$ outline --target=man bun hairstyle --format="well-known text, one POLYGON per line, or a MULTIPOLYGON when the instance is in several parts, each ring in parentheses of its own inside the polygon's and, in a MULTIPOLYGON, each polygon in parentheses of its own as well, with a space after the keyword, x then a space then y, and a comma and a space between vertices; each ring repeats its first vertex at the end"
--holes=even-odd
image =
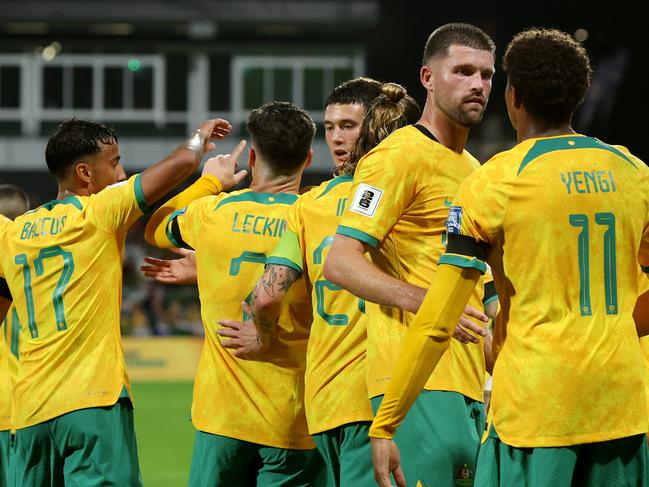
POLYGON ((421 116, 421 111, 416 101, 408 95, 406 89, 397 83, 386 83, 382 85, 381 94, 376 97, 370 106, 363 120, 358 138, 352 149, 348 160, 341 168, 340 173, 345 174, 353 174, 360 159, 389 135, 399 128, 417 122, 421 116))

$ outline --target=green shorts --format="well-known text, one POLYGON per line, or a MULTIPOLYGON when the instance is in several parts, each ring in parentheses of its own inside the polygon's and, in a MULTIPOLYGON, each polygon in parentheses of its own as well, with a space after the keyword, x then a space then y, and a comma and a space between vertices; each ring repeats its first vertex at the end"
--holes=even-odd
MULTIPOLYGON (((422 391, 414 402, 405 419, 398 429, 394 439, 400 450, 401 464, 408 486, 418 484, 427 487, 461 487, 472 486, 475 474, 475 464, 485 421, 483 404, 468 398, 459 393, 444 391, 422 391)), ((372 406, 375 414, 379 407, 383 396, 372 398, 372 406)))
POLYGON ((368 435, 371 422, 354 422, 313 435, 317 448, 324 460, 327 473, 326 486, 344 486, 372 487, 376 485, 373 474, 370 441, 368 435))
POLYGON ((28 487, 45 486, 86 487, 102 486, 141 487, 142 483, 139 467, 133 421, 133 408, 129 399, 120 399, 114 406, 83 409, 71 412, 36 425, 17 430, 12 452, 11 484, 28 487))
POLYGON ((196 433, 189 479, 189 487, 210 487, 231 486, 244 487, 248 486, 291 487, 324 486, 321 480, 324 476, 322 459, 316 449, 308 450, 285 449, 266 446, 223 436, 197 431, 196 433))
POLYGON ((6 487, 9 483, 9 461, 10 457, 11 435, 9 429, 4 431, 0 431, 0 487, 6 487))
POLYGON ((491 430, 488 438, 480 449, 475 486, 536 487, 554 486, 577 487, 645 487, 649 485, 649 467, 646 437, 644 434, 610 441, 563 447, 517 448, 504 444, 491 430))

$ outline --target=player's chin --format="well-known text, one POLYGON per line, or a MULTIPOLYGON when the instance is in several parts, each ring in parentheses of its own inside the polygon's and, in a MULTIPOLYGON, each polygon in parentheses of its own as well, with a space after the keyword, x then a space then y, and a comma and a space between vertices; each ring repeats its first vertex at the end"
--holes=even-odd
POLYGON ((481 123, 484 114, 484 110, 482 107, 480 110, 476 109, 465 111, 463 114, 462 120, 459 122, 464 126, 469 128, 481 123))

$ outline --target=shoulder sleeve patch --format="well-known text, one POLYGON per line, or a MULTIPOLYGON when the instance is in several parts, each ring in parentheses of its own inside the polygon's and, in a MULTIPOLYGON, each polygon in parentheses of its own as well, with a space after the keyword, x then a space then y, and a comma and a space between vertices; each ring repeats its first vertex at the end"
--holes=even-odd
POLYGON ((447 234, 461 234, 462 208, 458 206, 451 206, 449 209, 449 214, 447 218, 446 223, 447 234))
POLYGON ((364 183, 361 183, 357 189, 350 207, 350 210, 373 218, 374 214, 383 194, 382 190, 364 183))

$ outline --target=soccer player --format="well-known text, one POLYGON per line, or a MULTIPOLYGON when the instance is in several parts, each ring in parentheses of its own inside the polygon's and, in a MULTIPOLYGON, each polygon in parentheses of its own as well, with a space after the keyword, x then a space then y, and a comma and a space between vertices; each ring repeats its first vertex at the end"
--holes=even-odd
POLYGON ((373 416, 367 394, 365 358, 366 352, 366 327, 364 319, 364 302, 326 280, 323 275, 323 263, 345 205, 352 182, 353 172, 360 157, 396 129, 417 120, 422 113, 415 102, 400 85, 385 83, 381 93, 372 103, 364 118, 356 143, 349 150, 348 157, 339 168, 341 175, 302 195, 290 210, 286 232, 266 262, 265 270, 254 291, 251 314, 256 323, 259 335, 251 334, 245 329, 246 324, 224 319, 221 323, 232 328, 219 330, 220 335, 231 338, 222 344, 235 350, 234 354, 241 357, 259 355, 262 350, 276 346, 271 341, 278 310, 294 282, 304 273, 310 290, 313 315, 307 350, 307 366, 305 376, 305 406, 309 430, 327 466, 327 486, 374 486, 368 431, 373 416), (264 328, 263 323, 270 323, 272 327, 264 328))
MULTIPOLYGON (((461 181, 479 167, 479 163, 464 148, 470 128, 481 120, 489 96, 494 68, 494 43, 480 28, 466 24, 447 24, 433 32, 426 43, 420 80, 428 92, 423 114, 417 124, 399 129, 368 153, 360 162, 356 171, 348 205, 325 263, 325 278, 368 301, 368 387, 374 410, 378 408, 386 389, 404 335, 423 298, 446 241, 444 224, 449 206, 461 181), (370 252, 372 263, 362 254, 370 252)), ((405 452, 403 462, 409 482, 446 487, 473 475, 475 457, 484 425, 482 401, 484 397, 485 361, 482 347, 454 341, 439 370, 431 376, 396 440, 405 452)), ((483 307, 481 286, 470 303, 476 309, 483 307)))
POLYGON ((324 124, 325 134, 325 139, 337 172, 348 160, 352 150, 358 138, 363 120, 372 101, 381 94, 382 83, 370 78, 360 77, 345 82, 336 87, 329 95, 325 102, 324 124))
POLYGON ((122 256, 126 231, 148 206, 194 172, 209 145, 208 138, 221 138, 231 130, 230 124, 222 120, 207 121, 166 159, 127 180, 121 165, 117 137, 111 129, 98 123, 72 119, 62 123, 49 139, 45 154, 48 167, 58 184, 58 198, 12 220, 0 216, 0 277, 6 279, 22 329, 20 366, 13 394, 12 426, 16 428, 12 465, 13 483, 21 486, 110 484, 124 486, 141 486, 133 424, 130 386, 120 341, 120 312, 122 256))
POLYGON ((278 345, 266 353, 263 361, 249 361, 236 358, 222 346, 217 320, 225 316, 241 316, 240 305, 262 273, 266 258, 284 233, 289 208, 296 200, 302 174, 312 157, 311 145, 315 131, 314 123, 306 112, 289 103, 272 101, 252 111, 246 124, 252 141, 248 161, 252 174, 251 189, 219 194, 225 180, 242 176, 233 170, 244 147, 242 142, 231 155, 208 161, 202 177, 192 186, 165 204, 154 214, 146 228, 146 239, 159 247, 190 247, 196 250, 198 284, 205 341, 195 381, 192 409, 192 420, 196 431, 189 486, 224 485, 263 485, 302 486, 315 485, 322 470, 322 462, 308 434, 303 402, 305 357, 311 313, 304 280, 290 289, 288 303, 282 307, 276 340, 278 345), (212 196, 195 198, 205 194, 194 187, 198 184, 211 185, 212 196))
POLYGON ((633 314, 640 288, 637 276, 638 262, 646 273, 649 261, 649 168, 626 150, 574 132, 570 124, 574 112, 588 89, 592 69, 585 49, 568 35, 556 30, 529 29, 515 36, 506 50, 503 63, 508 79, 504 100, 519 143, 512 149, 495 156, 462 184, 448 214, 448 248, 420 311, 409 329, 389 389, 371 429, 374 463, 381 486, 390 485, 389 471, 398 468, 398 452, 390 439, 449 343, 449 324, 459 315, 488 259, 492 269, 502 307, 493 345, 499 352, 495 365, 492 398, 493 426, 479 456, 476 486, 574 486, 649 485, 646 441, 648 421, 644 368, 637 334, 647 334, 646 324, 636 331, 633 314))
MULTIPOLYGON (((0 320, 4 320, 4 339, 0 336, 0 487, 5 487, 8 483, 10 445, 11 413, 11 391, 16 378, 18 366, 20 324, 18 320, 16 311, 11 306, 12 297, 5 279, 0 278, 0 320)), ((29 209, 29 197, 23 190, 16 186, 4 183, 0 188, 0 214, 11 220, 24 213, 29 209)))
MULTIPOLYGON (((363 119, 373 99, 381 93, 382 83, 373 79, 365 77, 359 77, 354 79, 343 82, 331 92, 325 102, 324 124, 325 138, 332 160, 335 173, 347 159, 358 136, 363 119)), ((146 265, 141 268, 145 275, 167 284, 196 284, 196 265, 193 250, 182 249, 170 249, 183 258, 170 260, 145 257, 146 265)))

